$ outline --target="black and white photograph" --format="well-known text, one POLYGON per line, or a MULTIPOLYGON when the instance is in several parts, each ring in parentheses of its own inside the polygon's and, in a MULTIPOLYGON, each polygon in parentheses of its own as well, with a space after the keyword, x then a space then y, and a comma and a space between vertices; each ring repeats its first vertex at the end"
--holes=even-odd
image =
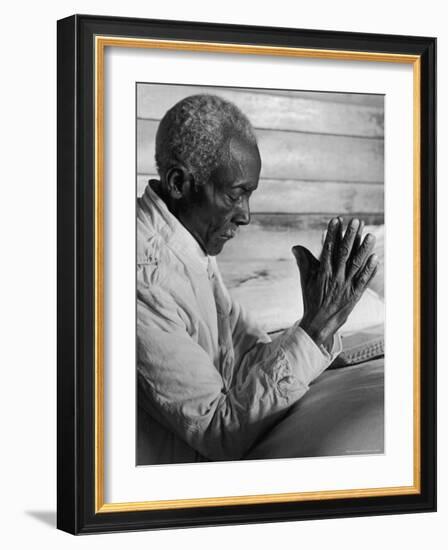
POLYGON ((384 95, 356 93, 182 85, 140 82, 136 84, 136 377, 137 406, 136 466, 195 462, 378 455, 385 453, 384 381, 385 377, 384 204, 384 95))
POLYGON ((58 528, 73 534, 330 519, 434 511, 436 507, 435 140, 435 39, 430 37, 325 30, 85 15, 74 15, 58 21, 58 528))
POLYGON ((295 3, 284 0, 267 3, 166 0, 162 2, 102 0, 39 3, 26 1, 5 4, 2 57, 2 258, 0 311, 2 315, 1 456, 2 548, 9 549, 84 550, 130 546, 135 550, 276 550, 277 546, 332 550, 442 550, 447 546, 448 504, 448 437, 448 400, 442 398, 448 375, 439 343, 448 329, 448 265, 442 215, 448 207, 448 130, 448 28, 442 2, 400 3, 378 0, 371 6, 352 0, 295 3))

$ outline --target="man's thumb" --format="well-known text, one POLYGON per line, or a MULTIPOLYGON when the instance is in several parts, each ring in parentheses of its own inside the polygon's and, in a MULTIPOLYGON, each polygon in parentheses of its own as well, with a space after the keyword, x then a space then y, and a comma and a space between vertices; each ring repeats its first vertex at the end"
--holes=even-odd
POLYGON ((300 273, 302 280, 306 280, 310 276, 314 274, 317 269, 319 262, 308 249, 302 246, 298 245, 293 247, 292 248, 292 252, 296 260, 300 273))

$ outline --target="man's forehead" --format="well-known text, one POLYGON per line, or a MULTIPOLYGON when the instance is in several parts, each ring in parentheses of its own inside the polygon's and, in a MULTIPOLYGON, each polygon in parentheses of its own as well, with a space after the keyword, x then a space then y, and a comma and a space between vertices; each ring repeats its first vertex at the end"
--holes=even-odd
POLYGON ((253 190, 257 188, 259 175, 261 167, 261 163, 257 146, 237 137, 229 138, 224 149, 222 151, 221 161, 214 171, 214 176, 212 180, 221 187, 231 188, 241 186, 243 186, 249 190, 253 190))
POLYGON ((243 137, 236 134, 232 134, 228 139, 225 145, 227 148, 229 155, 237 160, 244 159, 248 157, 255 157, 255 158, 259 156, 258 148, 255 143, 251 143, 243 137))
POLYGON ((261 168, 261 161, 259 151, 257 145, 248 141, 244 138, 237 135, 232 135, 226 142, 223 149, 221 168, 232 171, 234 176, 248 177, 252 178, 257 177, 261 168))

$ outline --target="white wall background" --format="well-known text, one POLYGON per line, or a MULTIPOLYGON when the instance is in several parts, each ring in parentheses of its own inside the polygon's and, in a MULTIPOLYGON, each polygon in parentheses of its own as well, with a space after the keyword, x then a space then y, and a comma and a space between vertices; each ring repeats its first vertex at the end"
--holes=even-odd
MULTIPOLYGON (((221 4, 198 0, 194 3, 170 0, 160 3, 108 0, 75 1, 49 4, 16 1, 4 7, 0 40, 2 59, 2 84, 0 88, 0 129, 2 140, 0 223, 0 238, 2 257, 0 276, 0 416, 1 422, 0 491, 1 545, 5 548, 40 547, 51 548, 121 548, 124 544, 137 548, 221 548, 251 546, 269 549, 280 544, 293 547, 315 548, 374 549, 398 546, 411 550, 425 547, 446 548, 448 511, 448 445, 446 435, 448 420, 448 400, 439 399, 439 513, 428 514, 183 530, 179 531, 136 533, 75 538, 55 530, 56 398, 56 20, 74 13, 85 13, 353 31, 439 36, 439 152, 447 151, 448 143, 447 129, 448 109, 444 100, 448 95, 448 35, 442 2, 428 0, 424 3, 409 0, 401 3, 379 0, 371 8, 354 0, 342 0, 336 3, 328 0, 302 5, 285 0, 261 4, 229 0, 221 4)), ((443 211, 448 207, 446 155, 439 154, 439 243, 439 333, 441 342, 448 325, 444 313, 448 306, 448 293, 442 283, 448 279, 448 263, 444 251, 443 211)), ((442 358, 439 371, 439 387, 442 398, 448 383, 448 375, 442 358)))

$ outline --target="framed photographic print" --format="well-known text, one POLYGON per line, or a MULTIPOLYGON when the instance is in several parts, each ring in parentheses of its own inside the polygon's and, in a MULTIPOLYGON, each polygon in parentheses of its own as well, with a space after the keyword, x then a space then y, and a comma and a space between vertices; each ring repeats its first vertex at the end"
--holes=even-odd
POLYGON ((72 534, 432 511, 436 508, 436 435, 435 60, 435 38, 364 34, 75 15, 58 22, 58 527, 72 534))

